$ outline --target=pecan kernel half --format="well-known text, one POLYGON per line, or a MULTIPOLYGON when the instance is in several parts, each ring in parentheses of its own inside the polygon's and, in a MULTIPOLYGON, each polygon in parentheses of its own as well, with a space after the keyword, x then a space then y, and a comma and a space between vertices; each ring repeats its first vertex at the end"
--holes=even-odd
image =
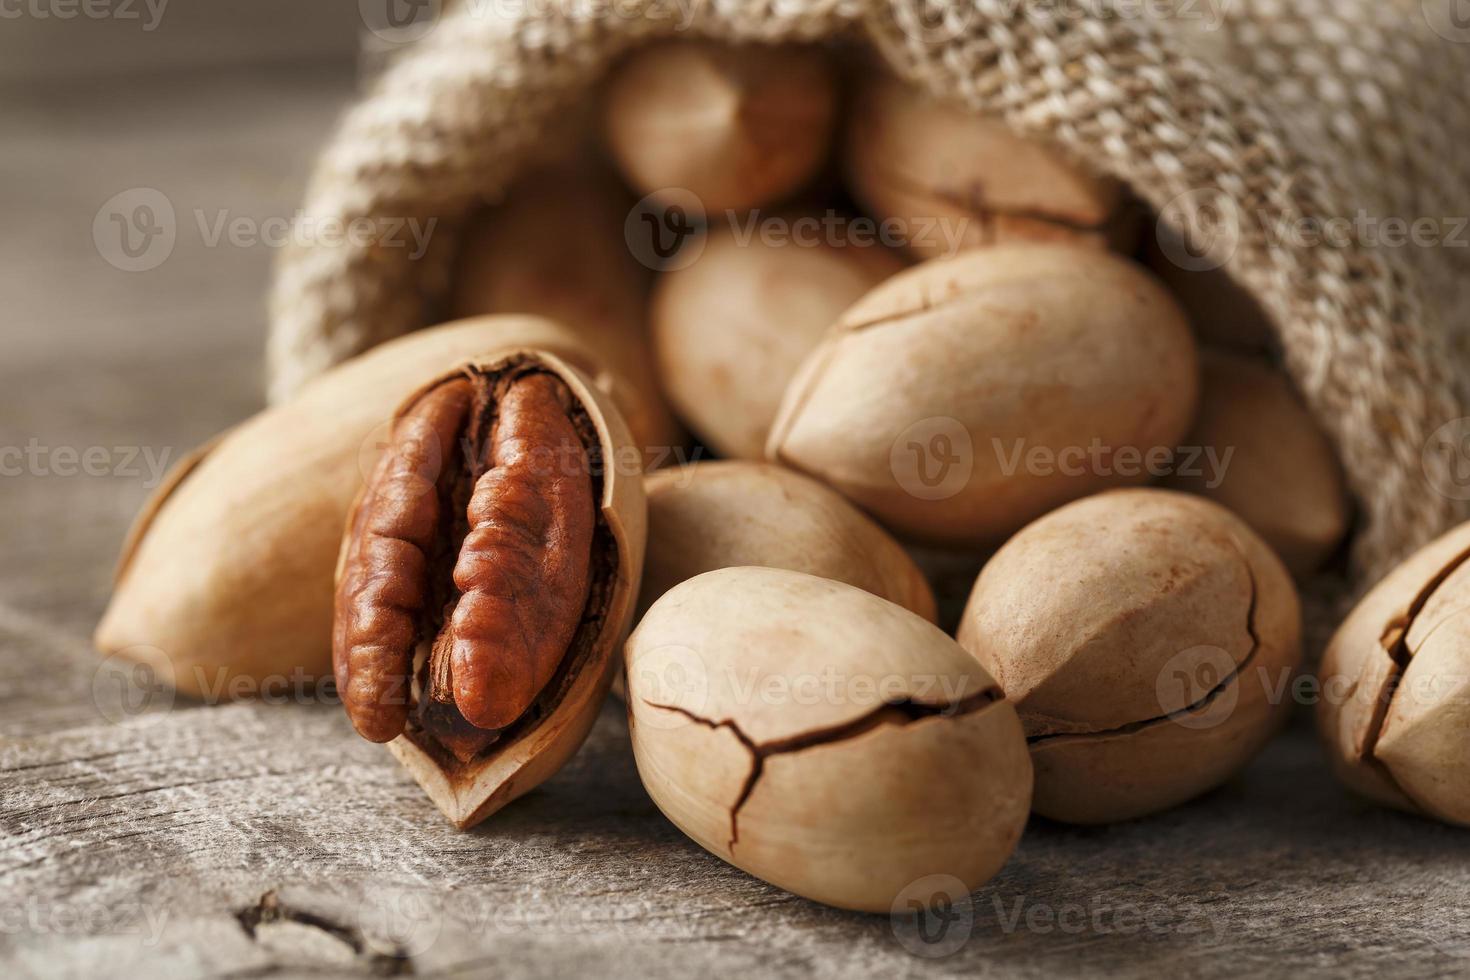
POLYGON ((391 741, 413 721, 465 761, 525 714, 560 667, 580 625, 590 592, 594 525, 594 491, 587 451, 572 417, 573 398, 562 382, 550 373, 531 371, 496 378, 474 373, 438 385, 419 398, 396 422, 389 446, 376 465, 353 517, 337 587, 334 657, 338 688, 358 733, 373 741, 391 741))

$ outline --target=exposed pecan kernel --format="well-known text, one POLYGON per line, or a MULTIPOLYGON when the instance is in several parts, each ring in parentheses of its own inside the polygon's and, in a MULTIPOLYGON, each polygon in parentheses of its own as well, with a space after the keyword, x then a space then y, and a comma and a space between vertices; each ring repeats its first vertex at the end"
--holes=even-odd
POLYGON ((476 374, 439 385, 423 396, 396 422, 389 447, 374 469, 352 522, 337 591, 334 653, 339 691, 356 729, 371 741, 387 741, 402 733, 416 703, 418 723, 459 758, 469 758, 524 715, 556 673, 578 629, 589 596, 595 515, 593 486, 586 449, 571 416, 573 401, 564 384, 551 374, 533 371, 498 380, 476 374))

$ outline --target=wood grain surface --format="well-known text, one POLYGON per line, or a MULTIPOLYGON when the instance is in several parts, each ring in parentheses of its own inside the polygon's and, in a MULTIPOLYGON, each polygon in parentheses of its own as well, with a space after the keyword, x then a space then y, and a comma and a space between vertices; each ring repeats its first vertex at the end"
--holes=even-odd
POLYGON ((470 834, 453 832, 385 750, 356 739, 337 705, 248 703, 208 707, 120 687, 88 646, 124 530, 152 483, 146 460, 172 458, 259 407, 264 293, 273 249, 208 242, 197 218, 290 216, 313 153, 356 85, 350 71, 270 69, 8 91, 0 125, 0 270, 4 347, 0 365, 0 541, 0 975, 8 977, 354 975, 565 977, 1205 976, 1446 977, 1470 975, 1470 834, 1355 802, 1332 783, 1309 731, 1299 723, 1231 785, 1165 815, 1116 827, 1080 830, 1035 821, 1007 870, 920 938, 908 920, 841 913, 792 897, 734 870, 689 842, 655 810, 638 782, 619 709, 609 705, 585 748, 557 778, 470 834), (112 196, 140 187, 160 191, 174 207, 178 237, 168 258, 145 273, 115 269, 93 240, 94 218, 112 196))

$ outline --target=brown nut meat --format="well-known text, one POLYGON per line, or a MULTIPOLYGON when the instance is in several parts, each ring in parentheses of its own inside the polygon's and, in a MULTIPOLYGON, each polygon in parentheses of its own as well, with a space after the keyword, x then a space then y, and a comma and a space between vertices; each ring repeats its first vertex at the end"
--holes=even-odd
POLYGON ((1470 524, 1464 524, 1422 548, 1375 586, 1350 614, 1330 642, 1319 671, 1322 687, 1316 718, 1335 773, 1348 787, 1381 803, 1470 827, 1470 616, 1470 524))
POLYGON ((441 378, 410 399, 396 419, 389 446, 369 478, 349 519, 338 568, 333 648, 338 689, 355 728, 370 741, 388 741, 454 823, 468 827, 549 776, 584 738, 611 679, 615 647, 628 626, 642 559, 645 513, 639 478, 605 466, 629 440, 625 427, 575 371, 551 355, 519 350, 441 378))

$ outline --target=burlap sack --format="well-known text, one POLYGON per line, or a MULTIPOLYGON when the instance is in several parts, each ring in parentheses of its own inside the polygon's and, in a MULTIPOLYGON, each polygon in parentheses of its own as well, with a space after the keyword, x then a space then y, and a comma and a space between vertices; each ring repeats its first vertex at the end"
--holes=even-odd
POLYGON ((1053 141, 1090 165, 1123 180, 1167 221, 1190 230, 1206 264, 1221 264, 1258 299, 1275 323, 1287 366, 1337 446, 1361 511, 1353 564, 1364 579, 1465 515, 1470 485, 1456 467, 1470 433, 1465 392, 1470 249, 1456 216, 1470 215, 1470 20, 1455 0, 967 0, 933 5, 910 0, 499 0, 460 0, 386 70, 368 96, 348 113, 322 156, 308 192, 301 220, 436 217, 442 221, 427 257, 373 244, 296 247, 282 256, 272 299, 269 368, 271 397, 282 398, 315 373, 366 348, 420 326, 443 289, 455 218, 502 191, 526 158, 629 46, 672 34, 761 42, 843 38, 873 47, 897 74, 1008 123, 1021 133, 1053 141), (1384 242, 1385 219, 1434 222, 1441 244, 1399 246, 1384 242), (1311 222, 1337 219, 1338 235, 1320 242, 1311 222))

